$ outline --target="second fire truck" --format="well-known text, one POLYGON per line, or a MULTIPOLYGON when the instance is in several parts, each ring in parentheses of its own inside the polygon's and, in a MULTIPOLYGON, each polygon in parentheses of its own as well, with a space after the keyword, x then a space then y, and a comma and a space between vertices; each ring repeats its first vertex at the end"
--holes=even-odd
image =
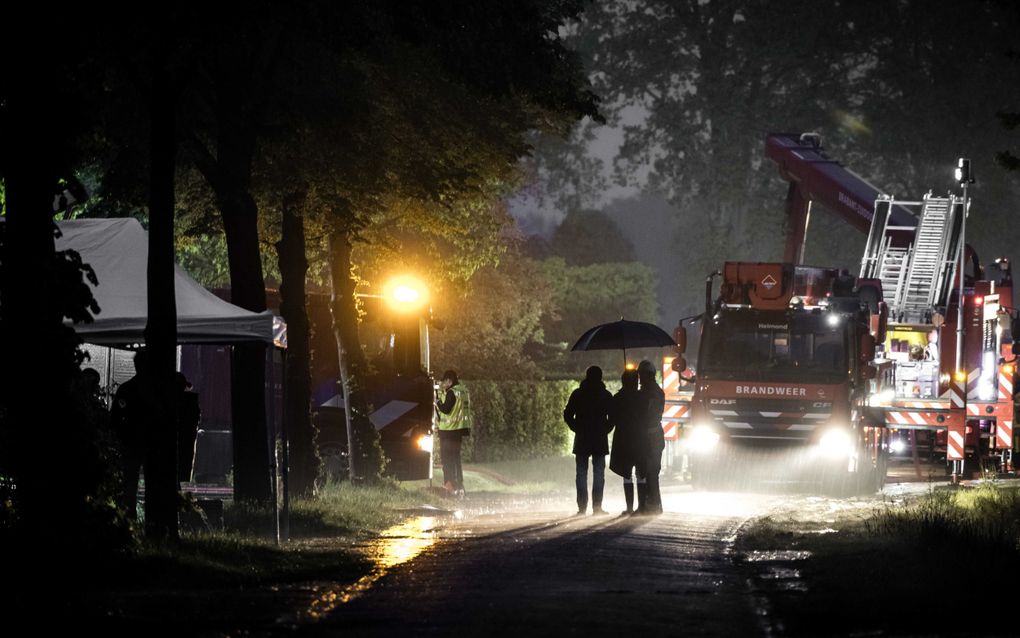
MULTIPOLYGON (((1012 461, 1015 366, 1009 316, 1013 306, 1010 264, 1003 258, 983 267, 965 241, 969 163, 961 159, 958 177, 964 193, 902 201, 881 192, 824 154, 816 135, 774 134, 767 137, 766 152, 789 183, 787 202, 787 238, 784 264, 727 264, 722 273, 722 291, 703 316, 696 380, 683 398, 690 401, 683 435, 692 454, 691 469, 695 482, 711 480, 721 458, 733 460, 749 449, 786 446, 801 455, 836 456, 839 462, 822 463, 828 482, 846 489, 869 489, 882 483, 888 450, 908 432, 912 443, 921 437, 946 458, 951 474, 965 477, 980 469, 1010 469, 1012 461), (812 203, 819 203, 868 236, 859 276, 800 265, 812 203)), ((810 467, 817 477, 817 462, 809 460, 779 468, 810 467)), ((678 342, 685 346, 686 335, 679 329, 678 342)))

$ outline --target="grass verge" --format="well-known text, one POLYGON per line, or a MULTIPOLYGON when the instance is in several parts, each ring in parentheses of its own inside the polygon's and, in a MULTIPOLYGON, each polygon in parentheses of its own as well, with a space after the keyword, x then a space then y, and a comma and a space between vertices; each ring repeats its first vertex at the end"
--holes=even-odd
MULTIPOLYGON (((573 456, 567 457, 547 457, 523 460, 464 464, 464 476, 465 490, 470 494, 540 495, 561 492, 565 489, 573 490, 575 465, 573 456)), ((412 481, 400 484, 407 490, 420 491, 428 488, 429 481, 412 481)), ((431 485, 440 487, 444 482, 443 470, 437 467, 431 485)))
POLYGON ((372 566, 353 546, 353 541, 371 537, 406 518, 402 509, 418 506, 434 496, 401 488, 395 483, 353 487, 346 483, 326 485, 315 498, 293 500, 291 509, 290 526, 292 542, 277 545, 273 539, 273 511, 236 505, 228 506, 224 514, 224 529, 220 531, 183 533, 178 544, 162 545, 141 541, 134 547, 116 557, 104 559, 103 566, 85 565, 89 586, 102 589, 145 588, 156 590, 196 589, 239 586, 256 586, 327 578, 339 580, 354 579, 368 571, 372 566))
POLYGON ((882 506, 864 515, 854 515, 817 525, 766 518, 753 523, 741 536, 738 546, 748 570, 773 607, 772 611, 787 635, 812 636, 880 633, 884 635, 1015 634, 1016 628, 992 624, 979 610, 988 608, 1014 581, 1020 562, 1020 488, 986 485, 975 489, 933 490, 920 500, 902 507, 882 506))

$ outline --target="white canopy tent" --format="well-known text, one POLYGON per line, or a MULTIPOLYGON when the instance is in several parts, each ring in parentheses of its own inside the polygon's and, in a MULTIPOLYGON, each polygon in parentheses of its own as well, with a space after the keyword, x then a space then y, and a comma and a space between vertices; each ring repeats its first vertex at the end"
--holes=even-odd
MULTIPOLYGON (((148 242, 147 233, 134 218, 114 218, 109 219, 89 219, 57 222, 62 235, 56 241, 57 250, 72 249, 80 253, 83 261, 94 269, 99 282, 99 286, 90 286, 101 310, 93 322, 76 324, 74 328, 85 342, 110 346, 143 343, 147 312, 147 262, 148 242)), ((185 344, 215 343, 220 344, 259 341, 286 348, 286 325, 269 311, 257 313, 246 310, 220 299, 200 285, 181 268, 175 264, 175 279, 178 343, 185 344)))
MULTIPOLYGON (((117 367, 126 367, 126 361, 118 361, 113 347, 144 343, 144 332, 147 321, 147 277, 148 237, 138 220, 131 218, 77 220, 57 222, 61 235, 56 241, 56 250, 72 249, 79 253, 84 263, 92 267, 99 282, 97 286, 89 284, 100 309, 92 322, 75 324, 74 329, 87 344, 106 346, 105 371, 98 371, 109 392, 117 367)), ((223 300, 208 291, 175 264, 175 289, 178 344, 236 344, 244 342, 261 342, 286 349, 286 324, 269 311, 259 313, 248 311, 223 300)), ((289 468, 284 445, 283 473, 285 521, 289 519, 289 497, 286 490, 289 468)), ((274 451, 278 434, 286 438, 285 424, 279 433, 273 428, 267 445, 274 451)), ((277 463, 273 459, 274 511, 278 507, 275 494, 277 463)), ((275 409, 272 404, 274 393, 270 391, 267 417, 271 419, 275 409)), ((277 540, 280 536, 279 519, 277 511, 277 540)), ((270 348, 267 357, 274 353, 270 348)))

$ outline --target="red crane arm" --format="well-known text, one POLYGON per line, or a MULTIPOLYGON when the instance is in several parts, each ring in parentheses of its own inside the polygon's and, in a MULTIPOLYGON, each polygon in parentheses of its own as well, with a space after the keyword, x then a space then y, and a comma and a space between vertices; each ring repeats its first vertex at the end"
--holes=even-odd
MULTIPOLYGON (((870 230, 875 200, 883 193, 861 177, 825 155, 817 135, 809 134, 773 133, 766 137, 766 156, 777 164, 781 176, 790 183, 786 201, 786 219, 784 261, 790 263, 801 263, 801 253, 807 228, 808 214, 812 203, 817 202, 864 234, 870 230)), ((894 206, 890 226, 916 226, 916 219, 905 209, 894 206)))

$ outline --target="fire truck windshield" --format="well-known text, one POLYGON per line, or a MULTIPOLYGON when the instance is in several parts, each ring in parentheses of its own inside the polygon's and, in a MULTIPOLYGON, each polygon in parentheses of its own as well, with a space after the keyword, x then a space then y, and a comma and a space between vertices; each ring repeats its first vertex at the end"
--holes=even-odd
POLYGON ((809 376, 847 375, 847 358, 846 321, 831 322, 826 313, 793 313, 750 310, 723 310, 716 322, 706 322, 698 373, 705 378, 763 378, 793 381, 809 376))

